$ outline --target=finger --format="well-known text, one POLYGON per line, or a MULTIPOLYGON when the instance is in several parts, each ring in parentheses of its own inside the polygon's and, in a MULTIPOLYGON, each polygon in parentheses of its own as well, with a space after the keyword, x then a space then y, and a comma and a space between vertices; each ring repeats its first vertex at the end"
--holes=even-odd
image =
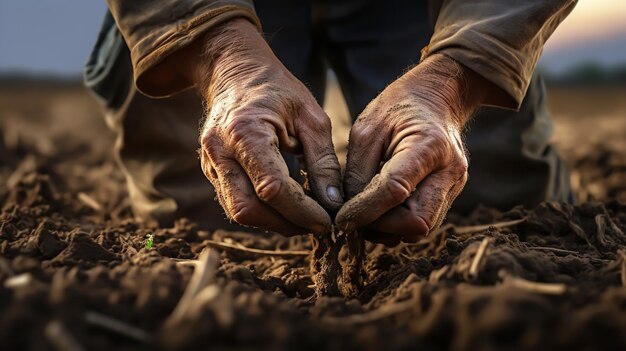
POLYGON ((461 174, 453 169, 449 169, 439 173, 442 176, 433 177, 432 184, 421 184, 416 190, 416 196, 411 201, 409 205, 411 212, 422 218, 429 229, 425 236, 440 227, 454 201, 462 191, 467 182, 468 174, 465 166, 460 166, 461 169, 466 169, 461 174), (444 189, 449 186, 449 191, 444 195, 435 189, 444 189), (447 183, 448 180, 453 180, 452 184, 447 183))
POLYGON ((341 182, 341 172, 338 160, 333 147, 330 118, 320 109, 319 110, 309 114, 308 118, 304 118, 305 123, 298 131, 298 137, 303 147, 304 161, 307 173, 308 180, 313 194, 320 204, 330 213, 334 215, 344 203, 341 182))
POLYGON ((216 189, 219 195, 221 204, 229 218, 242 225, 254 227, 282 234, 288 236, 306 234, 308 230, 293 224, 288 221, 275 210, 259 200, 245 172, 237 162, 228 158, 223 158, 215 167, 219 182, 219 190, 216 189))
POLYGON ((374 126, 365 122, 357 121, 350 131, 347 156, 346 167, 344 178, 344 189, 347 200, 362 192, 365 187, 379 171, 381 158, 383 153, 384 139, 379 136, 380 134, 374 126))
POLYGON ((258 119, 253 122, 248 121, 237 126, 235 121, 230 129, 230 145, 233 145, 235 158, 241 165, 251 182, 259 199, 274 209, 290 222, 319 234, 329 233, 331 226, 331 221, 327 212, 313 199, 305 195, 301 186, 293 179, 289 177, 288 168, 278 149, 278 139, 274 128, 271 124, 263 122, 258 119))
POLYGON ((417 136, 412 136, 404 139, 396 148, 397 152, 383 166, 380 173, 374 176, 364 190, 351 199, 342 207, 337 216, 337 225, 344 230, 352 230, 370 224, 392 208, 401 204, 409 197, 419 182, 432 172, 438 161, 436 156, 424 145, 416 140, 417 136))
POLYGON ((424 237, 437 228, 443 221, 452 203, 462 189, 466 181, 466 175, 455 181, 450 181, 449 171, 433 173, 423 181, 405 204, 395 207, 368 226, 369 229, 402 238, 402 241, 412 243, 424 237))

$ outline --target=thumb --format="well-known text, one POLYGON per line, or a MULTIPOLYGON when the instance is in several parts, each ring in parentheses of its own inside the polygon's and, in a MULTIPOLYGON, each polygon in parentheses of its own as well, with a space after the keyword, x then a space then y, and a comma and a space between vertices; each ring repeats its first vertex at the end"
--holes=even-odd
POLYGON ((303 122, 298 132, 303 149, 304 160, 308 181, 314 197, 326 211, 333 215, 340 209, 344 202, 343 195, 340 166, 334 150, 332 139, 331 123, 329 118, 323 110, 318 106, 313 112, 307 111, 307 116, 303 116, 303 122))

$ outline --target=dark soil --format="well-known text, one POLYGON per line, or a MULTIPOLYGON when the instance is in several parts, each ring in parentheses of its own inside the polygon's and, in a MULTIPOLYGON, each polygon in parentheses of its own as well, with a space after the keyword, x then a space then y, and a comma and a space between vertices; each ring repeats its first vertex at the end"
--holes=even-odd
POLYGON ((215 277, 203 291, 215 293, 173 322, 170 318, 196 269, 190 263, 213 241, 272 251, 311 251, 310 238, 218 231, 210 233, 181 218, 172 229, 134 221, 128 205, 123 180, 107 147, 58 141, 45 150, 26 140, 12 137, 6 123, 0 141, 0 350, 90 349, 99 350, 147 349, 308 349, 539 350, 624 350, 626 341, 626 203, 615 200, 626 184, 626 161, 622 150, 594 149, 579 158, 577 171, 596 179, 598 174, 612 175, 605 197, 576 206, 547 202, 533 209, 516 208, 505 213, 480 207, 469 217, 448 216, 451 224, 419 243, 391 248, 370 244, 366 245, 365 278, 348 293, 356 298, 317 297, 307 255, 279 256, 216 247, 220 259, 215 277), (107 317, 125 323, 120 331, 97 322, 107 317), (147 234, 155 236, 152 249, 145 249, 147 234), (524 219, 516 224, 502 227, 498 223, 524 219), (481 228, 466 228, 477 224, 495 224, 481 228))

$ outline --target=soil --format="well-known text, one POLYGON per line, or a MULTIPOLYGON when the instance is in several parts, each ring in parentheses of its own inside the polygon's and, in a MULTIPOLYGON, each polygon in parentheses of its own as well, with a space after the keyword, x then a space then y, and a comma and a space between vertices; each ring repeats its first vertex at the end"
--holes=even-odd
MULTIPOLYGON (((588 184, 595 184, 578 206, 546 202, 532 209, 518 208, 505 212, 480 207, 469 217, 450 215, 445 227, 419 242, 390 248, 367 243, 363 274, 347 269, 344 279, 355 282, 344 294, 354 298, 318 296, 307 252, 313 250, 309 238, 221 231, 205 232, 184 218, 168 229, 133 219, 123 180, 110 151, 112 141, 87 95, 74 86, 40 91, 23 87, 0 92, 0 208, 0 346, 3 350, 237 349, 351 349, 556 350, 626 350, 626 189, 626 158, 612 138, 596 137, 592 148, 578 140, 567 145, 567 138, 556 138, 566 155, 578 178, 577 189, 582 192, 588 184), (150 233, 155 239, 149 250, 144 243, 150 233), (81 123, 67 116, 69 110, 81 116, 81 123), (190 302, 185 308, 178 306, 180 301, 190 302)), ((616 115, 615 124, 625 115, 623 110, 616 115)), ((626 128, 618 138, 625 138, 626 128)))

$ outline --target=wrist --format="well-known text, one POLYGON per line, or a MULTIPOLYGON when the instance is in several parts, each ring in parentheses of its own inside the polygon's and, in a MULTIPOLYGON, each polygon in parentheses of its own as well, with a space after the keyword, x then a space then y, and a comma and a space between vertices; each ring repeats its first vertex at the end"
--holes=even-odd
POLYGON ((420 98, 421 102, 436 115, 441 117, 452 123, 457 129, 462 130, 480 104, 480 95, 473 93, 476 89, 471 89, 471 80, 475 78, 469 70, 452 59, 442 54, 434 54, 412 69, 401 78, 405 87, 414 95, 420 98))
POLYGON ((253 62, 245 57, 254 57, 250 53, 266 44, 264 40, 254 24, 244 18, 235 18, 212 29, 199 39, 177 54, 181 56, 178 58, 179 66, 179 73, 195 85, 196 89, 202 96, 206 96, 211 87, 211 83, 221 77, 238 71, 235 66, 253 62))

